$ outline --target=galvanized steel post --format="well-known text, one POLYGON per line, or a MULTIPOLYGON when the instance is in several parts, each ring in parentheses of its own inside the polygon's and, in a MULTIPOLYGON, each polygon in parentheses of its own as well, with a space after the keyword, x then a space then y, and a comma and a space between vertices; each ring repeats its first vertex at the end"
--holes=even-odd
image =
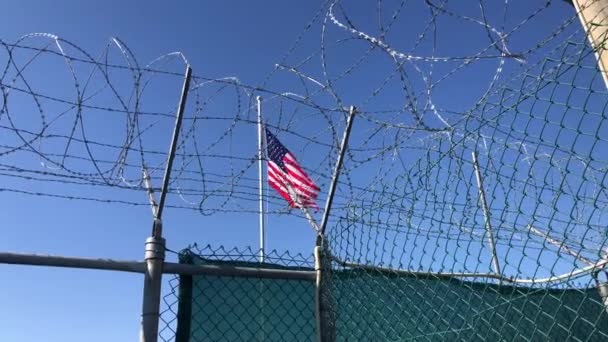
POLYGON ((335 340, 335 327, 334 316, 332 310, 331 284, 327 285, 327 277, 324 273, 325 270, 331 270, 331 262, 330 253, 325 236, 325 232, 328 222, 329 217, 343 162, 349 139, 356 110, 355 106, 350 106, 348 115, 344 132, 341 143, 337 160, 334 169, 326 202, 321 224, 317 231, 317 236, 316 245, 314 249, 316 281, 315 284, 315 313, 317 332, 317 341, 322 342, 331 342, 335 340))
POLYGON ((154 195, 149 183, 149 179, 145 179, 147 173, 144 167, 144 181, 148 190, 148 194, 152 206, 154 219, 152 232, 152 236, 146 239, 145 248, 145 261, 146 265, 143 294, 142 315, 140 337, 140 342, 157 342, 158 338, 158 330, 160 315, 160 303, 163 268, 165 257, 165 241, 162 237, 162 215, 169 184, 172 167, 180 131, 192 74, 192 68, 187 64, 182 91, 178 106, 175 124, 171 142, 169 149, 163 182, 161 190, 160 199, 157 207, 155 207, 154 195))
POLYGON ((158 337, 158 331, 160 312, 161 280, 162 282, 163 265, 165 257, 165 240, 158 234, 162 231, 161 220, 155 220, 154 225, 154 231, 159 232, 145 241, 145 256, 146 270, 144 274, 143 302, 142 307, 142 324, 140 334, 140 341, 145 342, 156 342, 158 337))
POLYGON ((321 267, 320 246, 315 246, 314 251, 314 267, 316 276, 315 283, 315 311, 316 329, 316 333, 317 341, 319 342, 323 341, 322 334, 322 327, 323 325, 321 312, 322 308, 321 303, 321 284, 322 278, 321 267))

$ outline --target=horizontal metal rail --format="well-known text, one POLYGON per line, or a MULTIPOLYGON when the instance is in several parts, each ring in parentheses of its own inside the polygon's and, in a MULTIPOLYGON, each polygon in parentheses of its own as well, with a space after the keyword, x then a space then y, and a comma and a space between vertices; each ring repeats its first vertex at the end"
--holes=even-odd
POLYGON ((555 282, 565 280, 569 280, 588 273, 592 273, 600 270, 604 268, 608 264, 608 260, 602 259, 594 264, 581 268, 572 271, 561 275, 553 276, 545 278, 537 279, 516 279, 512 281, 514 282, 528 284, 534 284, 555 282))
MULTIPOLYGON (((59 267, 103 270, 139 273, 145 273, 146 266, 144 261, 123 261, 107 259, 80 258, 44 255, 13 253, 0 252, 0 264, 9 264, 39 266, 59 267)), ((315 281, 316 277, 315 271, 293 270, 223 265, 196 265, 165 262, 163 268, 163 274, 201 275, 222 276, 233 276, 272 279, 289 279, 309 281, 315 281)), ((432 276, 440 278, 490 278, 518 284, 534 284, 551 283, 559 281, 568 280, 605 268, 608 264, 608 260, 604 259, 599 261, 592 265, 559 275, 537 279, 518 279, 490 273, 444 272, 435 272, 413 271, 376 266, 343 261, 335 257, 331 258, 343 267, 354 268, 375 271, 385 271, 399 274, 417 276, 432 276)))
POLYGON ((491 273, 457 272, 436 272, 414 271, 400 269, 396 269, 378 266, 343 261, 335 257, 331 258, 340 265, 346 267, 371 271, 384 271, 398 274, 416 276, 431 276, 439 278, 489 278, 517 284, 538 284, 551 283, 565 280, 569 280, 585 274, 600 270, 608 265, 608 260, 604 259, 596 263, 586 267, 577 269, 570 272, 545 278, 529 279, 519 279, 491 273))
POLYGON ((30 254, 12 253, 0 252, 0 263, 21 265, 42 266, 90 269, 117 271, 140 273, 144 273, 146 269, 146 263, 137 261, 120 261, 108 259, 79 258, 58 256, 30 254))
POLYGON ((343 261, 335 257, 331 258, 341 266, 350 268, 367 270, 368 271, 375 271, 388 272, 401 275, 420 276, 431 276, 441 278, 451 278, 455 277, 472 278, 491 278, 496 279, 509 280, 509 278, 493 273, 484 273, 462 272, 437 272, 415 271, 391 268, 379 266, 363 264, 352 262, 343 261))
POLYGON ((210 264, 204 265, 179 264, 166 262, 163 267, 163 273, 186 275, 201 275, 224 276, 233 276, 254 278, 277 279, 287 279, 311 281, 315 281, 316 277, 315 271, 307 271, 280 269, 264 268, 248 267, 224 265, 214 265, 210 264))
MULTIPOLYGON (((147 263, 138 261, 121 261, 109 259, 104 259, 82 258, 42 255, 0 252, 0 264, 8 264, 38 266, 60 267, 128 272, 139 273, 145 273, 147 263)), ((199 275, 224 276, 233 276, 254 278, 275 279, 289 279, 309 281, 313 281, 317 278, 314 271, 307 271, 265 268, 224 265, 196 265, 165 262, 163 266, 163 274, 199 275)))

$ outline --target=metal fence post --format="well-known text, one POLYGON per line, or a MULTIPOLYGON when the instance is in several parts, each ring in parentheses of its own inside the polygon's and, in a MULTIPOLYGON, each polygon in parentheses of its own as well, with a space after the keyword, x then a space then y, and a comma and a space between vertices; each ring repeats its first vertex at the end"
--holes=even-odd
POLYGON ((157 342, 158 338, 158 331, 160 315, 160 303, 163 268, 165 257, 165 239, 162 238, 162 215, 165 201, 168 190, 171 171, 182 123, 185 106, 192 76, 192 68, 187 64, 181 95, 178 106, 174 129, 167 160, 159 202, 156 204, 145 166, 144 167, 144 183, 148 190, 148 195, 152 208, 154 218, 154 222, 152 232, 152 236, 146 239, 145 250, 145 257, 146 267, 143 292, 142 317, 140 335, 140 342, 157 342))
POLYGON ((336 164, 333 173, 323 215, 321 224, 317 232, 318 233, 314 250, 316 280, 315 285, 315 313, 317 332, 317 342, 332 342, 336 339, 335 320, 333 313, 331 289, 332 284, 328 279, 328 274, 331 275, 331 263, 330 251, 325 236, 325 232, 335 193, 349 139, 356 110, 355 106, 350 106, 336 164))
POLYGON ((315 309, 316 331, 316 338, 317 342, 323 342, 323 335, 322 328, 323 326, 321 310, 322 310, 321 301, 322 289, 321 284, 322 280, 321 263, 320 251, 321 247, 317 245, 314 249, 314 267, 316 276, 315 283, 315 309))
POLYGON ((145 254, 146 270, 144 274, 144 280, 141 329, 140 338, 140 342, 156 342, 158 338, 158 333, 160 310, 161 285, 164 259, 165 259, 165 240, 160 235, 162 228, 161 220, 154 220, 154 235, 146 239, 145 246, 145 254))
POLYGON ((315 317, 317 330, 316 331, 316 338, 318 342, 332 342, 336 340, 335 319, 333 312, 332 302, 331 285, 327 278, 327 272, 331 261, 327 254, 326 245, 323 240, 320 245, 315 246, 314 251, 316 277, 315 284, 315 317))

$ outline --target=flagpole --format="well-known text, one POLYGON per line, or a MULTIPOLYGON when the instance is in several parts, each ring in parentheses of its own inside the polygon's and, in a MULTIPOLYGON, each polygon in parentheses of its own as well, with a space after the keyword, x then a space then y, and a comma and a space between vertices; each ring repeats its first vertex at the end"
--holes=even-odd
POLYGON ((262 123, 261 104, 262 100, 261 96, 256 96, 257 104, 257 115, 258 137, 258 162, 259 184, 258 182, 259 190, 259 242, 260 246, 259 259, 260 262, 264 262, 265 256, 265 221, 264 214, 263 191, 263 130, 262 123))

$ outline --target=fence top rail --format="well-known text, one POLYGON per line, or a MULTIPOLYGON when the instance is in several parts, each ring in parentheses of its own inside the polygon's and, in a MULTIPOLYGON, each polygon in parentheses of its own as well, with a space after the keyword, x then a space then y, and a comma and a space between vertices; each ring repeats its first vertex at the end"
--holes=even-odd
POLYGON ((352 262, 344 261, 332 256, 332 260, 345 267, 370 271, 389 272, 397 274, 416 276, 431 276, 439 278, 484 278, 495 279, 516 284, 538 284, 553 283, 561 281, 568 280, 587 274, 591 274, 605 268, 608 264, 608 259, 604 259, 583 268, 576 269, 570 272, 545 278, 523 279, 505 276, 493 273, 463 272, 440 272, 418 271, 406 270, 390 268, 372 265, 368 265, 352 262))
MULTIPOLYGON (((278 269, 260 267, 240 266, 221 264, 209 264, 199 265, 164 262, 162 274, 226 276, 272 279, 288 279, 308 281, 315 281, 316 277, 315 271, 278 269)), ((91 269, 140 273, 145 273, 145 261, 131 261, 107 259, 83 258, 46 255, 0 252, 0 264, 8 264, 91 269)), ((602 269, 608 264, 608 260, 601 260, 595 264, 561 275, 543 279, 515 279, 494 274, 483 273, 421 272, 390 269, 342 261, 334 257, 333 260, 345 267, 359 268, 371 270, 381 270, 414 275, 432 275, 440 277, 471 277, 476 278, 480 277, 501 279, 510 282, 531 284, 548 283, 576 277, 588 273, 602 269)))
MULTIPOLYGON (((141 261, 130 261, 107 259, 81 258, 58 256, 0 252, 0 264, 7 264, 75 268, 130 272, 137 273, 145 273, 145 262, 141 261)), ((315 281, 315 271, 272 269, 259 267, 248 267, 217 264, 198 265, 182 264, 168 262, 163 263, 163 274, 170 274, 191 275, 232 276, 273 279, 288 279, 310 281, 315 281)))

